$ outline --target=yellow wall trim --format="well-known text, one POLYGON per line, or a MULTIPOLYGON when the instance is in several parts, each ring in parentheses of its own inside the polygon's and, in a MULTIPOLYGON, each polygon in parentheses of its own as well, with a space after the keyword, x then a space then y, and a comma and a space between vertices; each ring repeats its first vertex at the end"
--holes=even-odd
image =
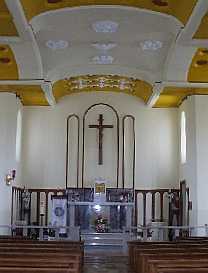
POLYGON ((4 92, 13 93, 17 95, 21 101, 24 106, 48 106, 48 103, 46 99, 43 91, 41 87, 42 86, 34 85, 0 85, 0 92, 4 92))

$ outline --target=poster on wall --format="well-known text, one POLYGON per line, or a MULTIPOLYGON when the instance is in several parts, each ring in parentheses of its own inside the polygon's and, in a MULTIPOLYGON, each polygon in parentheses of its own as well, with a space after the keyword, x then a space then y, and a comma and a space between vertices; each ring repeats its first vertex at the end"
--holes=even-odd
MULTIPOLYGON (((51 222, 53 226, 66 226, 67 224, 67 201, 66 197, 60 196, 52 196, 52 218, 51 222)), ((66 233, 66 229, 65 228, 61 228, 59 233, 61 234, 65 234, 66 233)))

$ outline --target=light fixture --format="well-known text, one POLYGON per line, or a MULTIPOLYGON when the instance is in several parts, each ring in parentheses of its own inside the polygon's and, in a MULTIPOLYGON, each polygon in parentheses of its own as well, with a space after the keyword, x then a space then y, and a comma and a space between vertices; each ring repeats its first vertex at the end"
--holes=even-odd
POLYGON ((101 210, 101 206, 98 204, 94 205, 93 208, 94 208, 96 212, 100 212, 101 210))
POLYGON ((14 181, 16 174, 16 170, 12 170, 11 173, 7 174, 6 173, 5 179, 6 185, 10 186, 13 181, 14 181))
POLYGON ((106 51, 110 50, 116 47, 118 45, 115 43, 92 43, 92 46, 99 50, 106 51))
POLYGON ((102 33, 115 33, 117 31, 119 24, 116 22, 108 20, 104 20, 106 21, 98 21, 92 24, 92 27, 95 32, 102 33))
POLYGON ((162 48, 163 44, 161 41, 157 40, 146 40, 142 42, 140 42, 141 49, 142 48, 144 50, 155 51, 161 48, 162 48))
POLYGON ((49 40, 46 42, 46 46, 51 49, 54 50, 60 49, 64 49, 68 47, 69 43, 67 41, 63 40, 56 40, 58 41, 53 40, 49 40))
POLYGON ((98 55, 100 56, 95 56, 92 58, 92 62, 95 64, 105 65, 110 64, 112 64, 114 60, 114 58, 112 56, 108 55, 98 55))

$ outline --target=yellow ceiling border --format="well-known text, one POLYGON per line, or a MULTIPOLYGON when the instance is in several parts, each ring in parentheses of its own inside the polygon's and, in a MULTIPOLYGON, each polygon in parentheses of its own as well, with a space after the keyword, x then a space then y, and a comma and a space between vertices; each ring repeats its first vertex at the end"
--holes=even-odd
POLYGON ((193 39, 208 39, 208 13, 206 13, 204 17, 203 15, 203 17, 197 31, 196 32, 193 37, 193 39))
POLYGON ((208 95, 208 84, 207 87, 202 88, 198 87, 184 87, 168 86, 164 87, 164 88, 155 104, 154 105, 153 107, 156 108, 178 108, 182 103, 188 96, 197 95, 208 95))
POLYGON ((105 92, 124 93, 130 95, 135 96, 141 99, 145 104, 152 94, 152 87, 149 83, 140 80, 127 77, 124 77, 116 75, 86 75, 82 76, 72 77, 68 79, 59 80, 53 84, 53 94, 57 102, 64 96, 84 92, 105 92))
POLYGON ((196 52, 192 60, 192 62, 189 69, 188 76, 188 81, 191 82, 208 82, 208 49, 206 48, 199 48, 196 52))
POLYGON ((12 50, 9 45, 0 44, 0 80, 17 80, 19 77, 18 68, 13 51, 12 50))
POLYGON ((139 8, 159 12, 166 14, 171 15, 177 18, 181 22, 185 25, 191 15, 196 4, 198 0, 182 0, 178 1, 174 0, 118 0, 70 0, 72 1, 66 0, 21 0, 21 3, 25 12, 26 16, 29 21, 34 17, 40 14, 48 11, 61 9, 64 8, 87 6, 96 5, 115 5, 122 6, 139 8))
POLYGON ((18 33, 15 25, 13 21, 13 18, 5 2, 5 0, 0 0, 0 36, 4 36, 9 37, 7 36, 17 37, 18 35, 18 33))
POLYGON ((22 85, 16 84, 1 84, 1 81, 0 83, 0 93, 2 93, 3 92, 17 94, 15 95, 20 99, 21 103, 25 106, 49 106, 49 105, 45 97, 45 94, 43 90, 42 89, 41 85, 29 84, 31 85, 21 84, 22 85))

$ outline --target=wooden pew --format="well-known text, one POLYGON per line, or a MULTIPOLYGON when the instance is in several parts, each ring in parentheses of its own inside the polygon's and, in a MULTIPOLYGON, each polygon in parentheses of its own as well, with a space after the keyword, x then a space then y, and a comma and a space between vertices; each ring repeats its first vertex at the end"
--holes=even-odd
POLYGON ((83 242, 55 241, 37 241, 29 240, 12 240, 8 238, 6 239, 0 240, 0 272, 11 272, 18 273, 21 269, 21 273, 26 272, 53 272, 51 273, 59 272, 63 273, 68 272, 75 273, 79 273, 82 271, 83 261, 83 242))
MULTIPOLYGON (((175 243, 171 242, 140 242, 136 241, 138 242, 130 242, 129 246, 129 262, 131 269, 135 271, 136 267, 137 267, 136 263, 137 257, 140 252, 141 251, 148 250, 149 248, 150 252, 152 250, 156 252, 157 252, 158 248, 166 248, 166 250, 171 249, 179 249, 182 247, 191 246, 190 243, 191 242, 179 242, 175 243)), ((197 242, 193 242, 192 245, 194 247, 201 247, 202 245, 201 243, 197 242)), ((205 243, 204 242, 203 247, 207 247, 208 245, 208 244, 205 243)))
MULTIPOLYGON (((192 261, 190 257, 199 259, 203 257, 206 260, 203 262, 208 262, 208 241, 204 240, 205 241, 196 239, 195 241, 188 242, 180 241, 175 243, 163 242, 137 242, 139 241, 129 243, 129 255, 131 255, 129 260, 131 268, 134 272, 145 273, 149 273, 150 271, 149 267, 149 263, 154 259, 155 264, 158 259, 158 264, 164 260, 170 261, 169 265, 173 259, 174 261, 174 266, 177 262, 178 258, 184 258, 188 259, 189 263, 192 261)), ((197 266, 200 267, 200 262, 197 266)), ((207 270, 208 273, 208 267, 207 270)), ((156 268, 155 271, 156 273, 156 268)))

